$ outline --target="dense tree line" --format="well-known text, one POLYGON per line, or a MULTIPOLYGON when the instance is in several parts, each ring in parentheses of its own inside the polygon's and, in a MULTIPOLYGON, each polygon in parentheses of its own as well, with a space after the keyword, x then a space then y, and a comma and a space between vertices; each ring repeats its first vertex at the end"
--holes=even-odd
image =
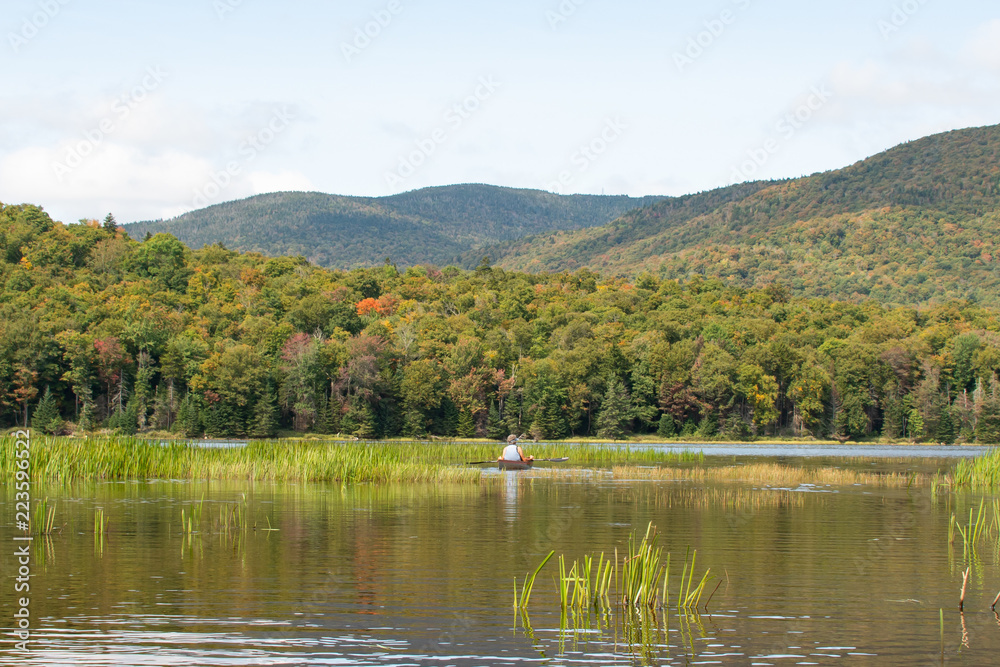
POLYGON ((699 275, 719 278, 726 284, 750 289, 777 282, 788 285, 795 295, 847 300, 873 298, 881 303, 898 305, 937 304, 961 298, 997 308, 1000 304, 1000 125, 952 132, 909 143, 843 169, 781 182, 747 184, 663 201, 628 213, 612 223, 601 227, 548 234, 487 249, 497 264, 512 270, 574 270, 583 266, 609 274, 635 276, 645 269, 662 278, 699 275))
MULTIPOLYGON (((271 256, 302 255, 317 265, 340 269, 379 266, 387 255, 403 266, 425 263, 449 264, 469 249, 559 229, 573 229, 605 224, 627 211, 658 201, 656 197, 631 198, 626 196, 558 195, 548 192, 481 185, 455 185, 417 190, 386 197, 351 197, 317 193, 289 192, 262 194, 242 200, 222 203, 187 213, 173 220, 136 223, 126 229, 136 239, 148 233, 170 233, 193 249, 216 242, 241 251, 255 251, 271 256)), ((471 259, 473 268, 482 254, 471 259)))
POLYGON ((921 309, 885 307, 871 300, 853 303, 795 297, 781 283, 748 290, 696 276, 681 282, 644 273, 632 282, 583 271, 544 274, 515 273, 482 263, 476 270, 414 266, 402 271, 391 265, 343 271, 320 268, 299 257, 270 258, 211 245, 194 252, 166 233, 134 241, 112 219, 63 226, 35 206, 6 206, 0 212, 0 421, 9 428, 26 422, 50 431, 108 428, 124 431, 167 430, 190 436, 266 436, 285 429, 375 437, 442 435, 502 437, 513 430, 548 438, 590 435, 619 438, 629 433, 734 438, 776 434, 1000 443, 1000 320, 996 311, 962 302, 921 309))

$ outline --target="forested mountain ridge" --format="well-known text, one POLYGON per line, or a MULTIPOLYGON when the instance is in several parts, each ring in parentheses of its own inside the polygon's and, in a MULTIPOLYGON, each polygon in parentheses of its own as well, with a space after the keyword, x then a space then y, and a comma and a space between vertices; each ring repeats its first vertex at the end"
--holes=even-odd
POLYGON ((550 440, 575 434, 617 438, 629 432, 735 439, 770 434, 1000 443, 1000 311, 961 301, 916 309, 798 297, 781 283, 748 290, 716 279, 664 280, 646 272, 631 281, 590 272, 520 273, 481 264, 476 270, 414 266, 402 271, 392 264, 346 271, 324 269, 299 258, 242 254, 214 245, 192 251, 167 233, 137 243, 118 228, 112 218, 67 226, 54 221, 38 206, 0 206, 0 427, 29 424, 42 431, 170 431, 187 436, 268 436, 279 428, 370 437, 485 436, 499 439, 516 430, 550 440))
POLYGON ((725 188, 717 192, 733 195, 711 210, 695 212, 677 205, 686 198, 666 200, 626 214, 606 226, 543 235, 486 249, 498 265, 514 270, 573 270, 584 267, 620 275, 635 275, 644 270, 665 278, 685 278, 698 274, 745 287, 781 281, 797 294, 854 299, 870 296, 882 302, 909 305, 959 298, 1000 306, 1000 125, 944 133, 909 142, 846 168, 742 191, 725 188))
POLYGON ((387 197, 349 197, 317 193, 292 192, 274 193, 210 206, 167 221, 142 222, 124 226, 134 238, 166 231, 194 249, 216 242, 240 251, 254 251, 273 256, 300 255, 321 266, 344 268, 381 265, 386 257, 403 267, 424 263, 443 265, 453 263, 462 254, 492 243, 510 241, 532 234, 605 224, 631 209, 657 201, 658 197, 632 198, 623 196, 559 195, 541 191, 471 184, 421 189, 387 197))

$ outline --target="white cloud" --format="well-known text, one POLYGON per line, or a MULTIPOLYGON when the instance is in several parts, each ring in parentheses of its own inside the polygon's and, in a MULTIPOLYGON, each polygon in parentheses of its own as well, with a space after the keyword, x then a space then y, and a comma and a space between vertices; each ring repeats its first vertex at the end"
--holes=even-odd
POLYGON ((191 201, 196 187, 202 183, 201 175, 207 172, 210 166, 205 160, 182 152, 168 151, 154 155, 145 154, 132 147, 119 144, 102 143, 73 170, 57 172, 53 165, 65 164, 68 144, 58 148, 30 147, 0 157, 0 200, 12 203, 28 202, 41 205, 56 218, 70 223, 84 217, 101 217, 111 209, 121 221, 163 217, 177 212, 177 201, 191 201))
POLYGON ((1000 70, 1000 19, 996 19, 981 26, 975 32, 966 47, 966 53, 976 63, 991 69, 1000 70))

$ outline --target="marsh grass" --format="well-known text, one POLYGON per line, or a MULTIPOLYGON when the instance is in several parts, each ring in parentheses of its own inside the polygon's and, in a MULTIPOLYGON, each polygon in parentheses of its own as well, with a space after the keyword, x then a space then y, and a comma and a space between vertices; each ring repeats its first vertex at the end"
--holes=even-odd
MULTIPOLYGON (((83 439, 41 436, 33 448, 32 468, 34 479, 51 481, 165 479, 243 479, 264 481, 355 482, 478 482, 482 477, 480 468, 466 465, 466 461, 495 460, 501 446, 491 443, 353 442, 283 440, 252 441, 243 447, 209 449, 192 446, 187 441, 165 442, 118 436, 103 436, 83 439)), ((525 446, 537 459, 569 456, 572 465, 607 466, 697 462, 704 459, 701 455, 687 452, 667 453, 641 448, 623 448, 611 446, 575 446, 542 443, 525 446)), ((0 468, 7 474, 14 474, 13 440, 7 436, 0 447, 0 468)))
POLYGON ((743 465, 715 467, 701 466, 684 468, 662 467, 614 466, 612 470, 613 478, 621 480, 686 480, 704 482, 726 482, 750 484, 757 486, 788 487, 806 484, 841 486, 860 485, 900 488, 927 484, 932 479, 930 475, 907 473, 884 473, 864 472, 841 468, 810 468, 769 463, 752 463, 743 465))
POLYGON ((963 488, 995 491, 1000 485, 1000 449, 992 449, 984 455, 970 459, 963 459, 958 462, 951 474, 951 481, 953 486, 963 488))
MULTIPOLYGON (((567 566, 564 555, 558 557, 559 569, 556 581, 562 611, 572 609, 579 612, 589 609, 613 608, 610 594, 611 584, 615 584, 618 605, 625 609, 650 610, 670 608, 670 556, 658 545, 659 533, 651 521, 640 540, 635 532, 630 534, 626 551, 620 558, 616 548, 614 559, 605 559, 603 551, 596 559, 598 566, 594 568, 595 557, 589 554, 567 566)), ((696 559, 697 553, 688 548, 676 598, 678 610, 697 610, 711 571, 707 570, 695 584, 696 559)), ((551 558, 554 552, 550 552, 530 577, 526 576, 520 600, 517 595, 515 582, 515 605, 522 609, 527 607, 526 591, 530 595, 531 586, 540 571, 551 558)))
MULTIPOLYGON (((620 629, 630 651, 645 664, 653 664, 657 649, 665 645, 669 634, 668 617, 671 609, 676 609, 685 643, 695 644, 690 628, 701 625, 699 608, 706 585, 710 579, 710 569, 697 578, 697 552, 689 548, 685 556, 683 569, 673 597, 677 604, 671 605, 671 556, 657 544, 659 536, 656 527, 650 522, 641 540, 635 532, 630 535, 626 552, 620 556, 616 548, 613 560, 602 553, 596 557, 589 555, 570 563, 560 554, 556 580, 560 605, 560 652, 564 651, 563 643, 571 631, 575 643, 576 634, 581 631, 600 633, 613 624, 617 636, 620 629), (612 603, 611 590, 614 583, 617 599, 612 603)), ((520 608, 522 623, 526 629, 530 628, 525 604, 520 608)), ((552 556, 551 551, 531 578, 531 582, 552 556)), ((518 601, 515 581, 515 607, 518 601)))

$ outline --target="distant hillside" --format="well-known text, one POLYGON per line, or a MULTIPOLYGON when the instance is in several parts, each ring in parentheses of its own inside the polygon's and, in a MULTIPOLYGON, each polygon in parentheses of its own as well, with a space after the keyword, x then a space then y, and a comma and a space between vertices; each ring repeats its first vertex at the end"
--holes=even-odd
POLYGON ((605 224, 628 211, 658 201, 660 197, 632 198, 623 196, 557 195, 540 191, 480 185, 459 185, 424 189, 382 198, 347 197, 318 193, 287 192, 262 195, 197 210, 171 220, 135 223, 125 226, 131 237, 141 239, 148 233, 168 232, 195 249, 215 242, 240 251, 256 251, 269 255, 302 255, 317 264, 338 269, 382 264, 387 256, 401 266, 425 263, 448 265, 486 245, 562 229, 576 229, 605 224))
POLYGON ((698 273, 748 287, 782 281, 799 294, 845 298, 871 296, 885 303, 916 304, 959 298, 1000 306, 1000 125, 955 131, 909 142, 844 169, 783 182, 742 185, 661 202, 627 214, 606 226, 547 234, 487 248, 498 265, 517 270, 574 270, 582 266, 614 274, 635 275, 645 270, 662 277, 685 278, 698 273))

